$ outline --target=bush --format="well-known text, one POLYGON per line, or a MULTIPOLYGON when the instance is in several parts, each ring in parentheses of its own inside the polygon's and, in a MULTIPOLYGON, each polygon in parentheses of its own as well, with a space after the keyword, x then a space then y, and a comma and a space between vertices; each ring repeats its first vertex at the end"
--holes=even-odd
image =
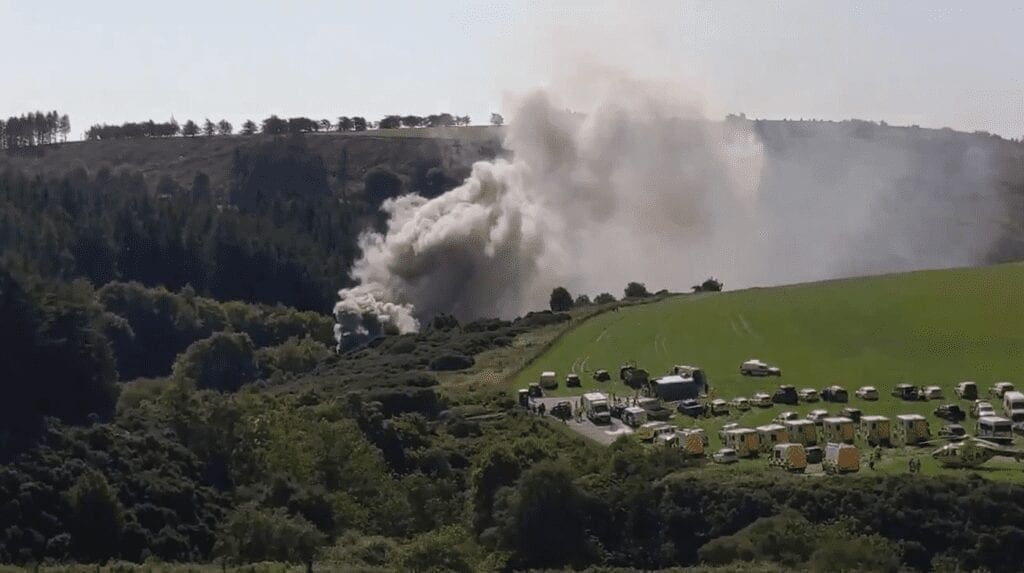
POLYGON ((624 293, 624 298, 628 299, 632 299, 649 297, 650 295, 646 287, 643 283, 631 282, 626 287, 624 293))
POLYGON ((280 561, 290 563, 309 563, 325 539, 313 524, 301 517, 291 516, 282 508, 264 509, 248 503, 237 508, 224 519, 218 532, 215 551, 221 558, 236 563, 245 563, 265 561, 280 561))
POLYGON ((550 307, 553 312, 564 312, 570 310, 573 306, 573 299, 570 293, 563 287, 557 287, 552 292, 550 298, 550 307))
POLYGON ((615 303, 616 299, 612 294, 608 293, 601 293, 594 298, 594 303, 599 305, 604 304, 615 303))
POLYGON ((193 343, 176 360, 173 367, 173 376, 180 380, 191 380, 199 387, 227 391, 233 391, 255 379, 257 371, 257 365, 252 342, 248 335, 233 333, 216 333, 210 337, 193 343))
POLYGON ((466 369, 472 367, 475 363, 473 357, 460 354, 444 354, 436 357, 431 361, 429 366, 432 371, 453 371, 466 369))

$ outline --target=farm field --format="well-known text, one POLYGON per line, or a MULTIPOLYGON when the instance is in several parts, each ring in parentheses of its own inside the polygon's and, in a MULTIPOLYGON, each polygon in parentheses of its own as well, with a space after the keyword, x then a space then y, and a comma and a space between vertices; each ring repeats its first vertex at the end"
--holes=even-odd
MULTIPOLYGON (((573 328, 509 382, 512 389, 524 387, 546 370, 557 371, 560 387, 547 395, 575 395, 596 389, 626 397, 634 391, 617 381, 618 366, 631 360, 657 377, 676 364, 689 364, 705 369, 715 398, 751 397, 757 391, 771 394, 780 383, 819 390, 835 383, 850 391, 850 406, 860 408, 865 415, 919 413, 927 416, 934 434, 944 422, 932 414, 935 406, 952 401, 969 410, 969 402, 957 400, 952 390, 957 382, 975 380, 983 397, 994 381, 1024 382, 1024 265, 1014 264, 979 268, 930 271, 701 295, 687 295, 601 314, 573 328), (923 402, 904 402, 889 395, 894 385, 901 383, 942 386, 946 399, 923 402), (755 357, 781 367, 783 378, 752 378, 739 375, 739 363, 755 357), (882 395, 878 402, 865 402, 852 394, 861 385, 874 385, 882 395), (566 390, 563 376, 572 370, 580 374, 584 387, 566 390), (600 367, 611 371, 613 382, 595 383, 591 373, 600 367)), ((820 402, 793 406, 781 405, 699 421, 677 414, 672 419, 678 424, 705 427, 711 438, 711 448, 718 448, 717 429, 731 421, 750 427, 768 423, 782 410, 796 410, 801 416, 818 407, 835 413, 845 405, 820 402)), ((1020 463, 997 457, 979 470, 997 479, 1024 480, 1020 463)), ((906 463, 883 463, 878 471, 904 471, 906 463)), ((931 458, 924 460, 923 472, 935 471, 931 458)), ((889 460, 911 454, 890 449, 889 460)), ((968 418, 964 424, 973 434, 973 420, 968 418)))

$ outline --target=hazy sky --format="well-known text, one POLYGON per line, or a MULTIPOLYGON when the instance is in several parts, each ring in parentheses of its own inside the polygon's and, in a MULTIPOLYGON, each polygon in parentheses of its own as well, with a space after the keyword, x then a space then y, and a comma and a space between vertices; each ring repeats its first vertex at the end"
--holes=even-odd
POLYGON ((990 131, 1016 138, 1024 134, 1024 2, 766 2, 634 2, 310 1, 177 1, 173 2, 0 0, 0 19, 5 47, 0 54, 5 80, 0 88, 0 116, 38 109, 56 109, 70 114, 76 136, 92 123, 169 119, 259 119, 268 115, 326 117, 361 114, 372 120, 388 113, 429 113, 448 111, 486 121, 490 111, 502 110, 507 96, 541 85, 572 86, 579 71, 604 67, 665 81, 701 98, 713 118, 732 111, 765 118, 885 119, 891 123, 990 131))

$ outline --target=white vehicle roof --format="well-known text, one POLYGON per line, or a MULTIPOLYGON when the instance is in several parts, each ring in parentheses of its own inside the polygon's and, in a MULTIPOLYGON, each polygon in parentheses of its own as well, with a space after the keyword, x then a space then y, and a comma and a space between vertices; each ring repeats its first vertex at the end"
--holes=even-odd
POLYGON ((770 399, 771 397, 769 394, 761 392, 757 392, 759 393, 755 393, 753 397, 756 398, 766 398, 770 399))
POLYGON ((726 404, 727 402, 723 399, 715 399, 710 403, 717 405, 726 404))
POLYGON ((1024 399, 1024 393, 1017 391, 1009 391, 1004 394, 1004 398, 1009 397, 1012 399, 1024 399))
POLYGON ((993 424, 1002 422, 1006 423, 1010 423, 1010 420, 1002 417, 996 416, 984 416, 979 418, 979 422, 993 424))
POLYGON ((862 416, 861 421, 863 422, 868 421, 866 422, 879 421, 889 421, 888 417, 880 415, 869 415, 865 416, 862 416))
POLYGON ((541 377, 553 377, 557 374, 553 371, 544 371, 541 373, 541 377))
POLYGON ((929 386, 925 387, 925 391, 940 390, 941 392, 942 388, 940 386, 936 386, 932 385, 934 386, 929 386))
POLYGON ((688 383, 693 382, 693 377, 685 377, 677 375, 666 375, 654 381, 659 384, 669 384, 688 383))
POLYGON ((731 455, 729 454, 735 455, 736 453, 735 449, 731 448, 721 448, 716 452, 717 454, 726 455, 731 455))
POLYGON ((769 424, 765 425, 759 426, 755 429, 760 432, 768 432, 781 431, 787 429, 783 426, 778 424, 769 424))
POLYGON ((738 402, 741 401, 748 401, 747 397, 739 396, 734 398, 733 399, 733 400, 738 402))
POLYGON ((926 418, 919 414, 903 414, 895 416, 899 419, 906 421, 925 420, 926 418))
POLYGON ((852 419, 845 417, 827 417, 823 419, 823 422, 830 424, 841 424, 848 423, 852 424, 853 423, 852 419))
POLYGON ((804 419, 798 419, 794 420, 787 420, 784 422, 786 425, 801 426, 813 424, 812 420, 804 419))
POLYGON ((733 428, 729 429, 724 433, 731 434, 743 434, 752 433, 756 431, 750 428, 740 427, 733 428))
POLYGON ((631 414, 645 413, 646 411, 642 408, 634 406, 630 406, 630 407, 625 408, 624 412, 633 413, 631 414))
POLYGON ((859 388, 862 391, 877 391, 877 389, 873 386, 863 386, 859 388))
POLYGON ((607 400, 607 396, 605 394, 596 392, 586 393, 583 396, 586 400, 591 401, 603 400, 607 400))
POLYGON ((670 425, 669 423, 662 421, 651 421, 653 422, 648 422, 642 425, 641 428, 656 428, 670 425))

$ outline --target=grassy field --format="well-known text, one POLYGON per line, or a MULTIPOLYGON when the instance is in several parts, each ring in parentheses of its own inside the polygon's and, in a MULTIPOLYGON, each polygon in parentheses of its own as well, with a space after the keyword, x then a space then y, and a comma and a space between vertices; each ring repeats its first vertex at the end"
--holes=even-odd
MULTIPOLYGON (((843 385, 851 394, 850 404, 868 414, 922 413, 928 417, 934 433, 944 422, 931 413, 939 403, 954 402, 953 385, 964 380, 976 380, 983 395, 994 381, 1005 380, 1024 384, 1024 265, 1017 264, 971 269, 931 271, 713 294, 683 295, 659 302, 606 313, 584 322, 557 340, 545 353, 508 382, 513 390, 536 380, 543 369, 557 371, 561 387, 554 394, 571 395, 594 389, 630 396, 632 391, 617 381, 618 365, 632 360, 655 376, 665 373, 674 363, 701 366, 707 373, 716 397, 750 396, 759 391, 770 393, 781 383, 820 390, 831 384, 843 385), (889 391, 899 382, 942 386, 948 400, 910 403, 891 398, 889 391), (740 377, 738 367, 743 360, 756 357, 782 367, 782 379, 740 377), (853 391, 861 385, 875 385, 883 395, 879 402, 866 402, 853 397, 853 391), (583 389, 564 389, 564 375, 572 370, 581 373, 583 389), (609 369, 615 382, 595 383, 590 376, 598 368, 609 369)), ((718 427, 734 420, 751 427, 769 422, 778 412, 791 409, 803 414, 820 407, 834 413, 843 405, 820 403, 755 409, 745 414, 698 421, 676 415, 676 423, 706 427, 716 448, 718 427)), ((982 473, 1015 481, 1024 477, 1019 465, 999 459, 990 461, 982 473)), ((893 453, 879 471, 905 471, 904 453, 893 453)), ((922 468, 927 472, 935 469, 928 458, 922 468)), ((973 433, 971 418, 964 422, 973 433)))

